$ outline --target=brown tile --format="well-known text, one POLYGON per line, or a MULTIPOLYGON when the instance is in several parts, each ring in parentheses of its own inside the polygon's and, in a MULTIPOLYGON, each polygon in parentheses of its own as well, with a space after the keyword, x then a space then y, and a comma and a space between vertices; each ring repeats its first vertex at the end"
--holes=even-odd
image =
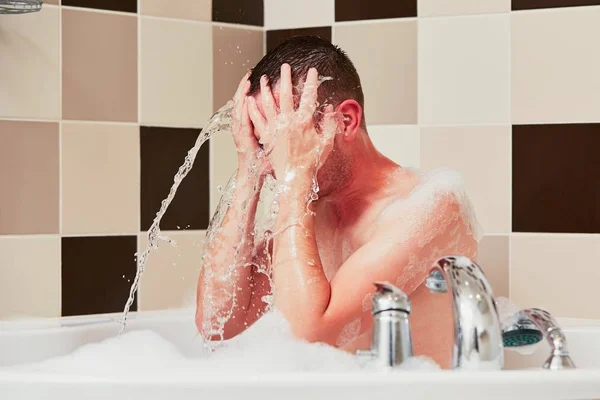
POLYGON ((534 9, 547 8, 568 7, 585 6, 600 5, 600 0, 512 0, 512 10, 519 10, 534 9))
MULTIPOLYGON (((158 127, 141 127, 141 230, 148 230, 160 208, 162 200, 166 198, 173 183, 173 178, 182 164, 187 153, 193 146, 200 132, 200 129, 169 128, 158 127)), ((181 184, 174 199, 164 217, 160 226, 165 230, 192 229, 207 229, 209 220, 209 201, 210 197, 209 188, 209 143, 205 143, 198 153, 193 168, 181 184)))
POLYGON ((29 237, 25 236, 14 238, 0 238, 0 320, 11 318, 42 317, 60 317, 60 240, 59 236, 37 237, 29 237))
POLYGON ((600 162, 598 162, 598 149, 600 149, 600 124, 558 124, 554 125, 513 125, 512 151, 513 157, 512 175, 513 187, 513 232, 592 233, 600 233, 600 162))
POLYGON ((104 233, 121 234, 138 232, 140 180, 139 167, 139 127, 134 125, 63 123, 62 134, 62 233, 71 234, 97 234, 104 233))
POLYGON ((266 31, 266 51, 269 52, 285 41, 293 37, 307 35, 316 36, 331 41, 332 39, 332 29, 330 25, 325 27, 318 27, 302 28, 292 29, 272 30, 266 31))
POLYGON ((68 6, 83 7, 87 8, 102 9, 114 11, 137 13, 137 0, 62 0, 62 6, 68 6))
POLYGON ((212 0, 212 21, 249 25, 264 26, 264 7, 263 0, 212 0))
POLYGON ((63 57, 63 119, 76 120, 137 122, 137 20, 135 16, 101 13, 79 10, 63 9, 62 25, 63 57))
POLYGON ((375 19, 413 17, 417 16, 417 0, 385 1, 355 0, 335 0, 335 21, 341 21, 364 20, 375 19))
POLYGON ((494 296, 499 297, 509 297, 509 237, 508 236, 484 236, 479 245, 477 262, 482 268, 493 289, 494 296))
POLYGON ((252 68, 263 57, 263 31, 233 28, 218 26, 213 26, 213 110, 215 111, 232 98, 240 80, 248 70, 252 68))
POLYGON ((142 17, 141 22, 140 103, 141 124, 151 126, 169 126, 201 128, 212 114, 212 39, 212 29, 211 24, 192 23, 181 21, 142 17), (193 51, 189 46, 193 42, 193 51))
POLYGON ((516 234, 511 237, 510 276, 510 284, 511 300, 520 308, 537 307, 545 309, 557 317, 586 318, 600 319, 600 309, 597 302, 598 295, 597 284, 600 279, 600 270, 597 266, 597 261, 600 257, 600 237, 596 235, 564 235, 516 234))
POLYGON ((60 119, 60 67, 59 38, 59 9, 51 7, 45 7, 39 12, 17 16, 1 16, 0 27, 0 52, 1 56, 0 79, 0 117, 56 120, 60 119))
POLYGON ((203 21, 211 21, 211 0, 167 0, 140 0, 140 14, 145 15, 192 20, 203 21))
POLYGON ((412 125, 417 123, 417 23, 413 20, 397 20, 399 21, 377 22, 366 24, 343 24, 334 26, 333 37, 334 44, 338 45, 347 52, 359 72, 365 97, 365 117, 367 124, 374 125, 405 124, 412 125), (395 51, 389 51, 390 40, 393 40, 395 51))
MULTIPOLYGON (((62 271, 61 276, 62 296, 62 316, 83 315, 118 312, 122 311, 129 296, 130 288, 136 273, 136 268, 135 254, 137 250, 137 236, 108 236, 104 237, 62 237, 62 271)), ((137 310, 137 300, 130 309, 133 311, 137 310)))
POLYGON ((0 121, 0 191, 0 234, 31 234, 58 233, 59 227, 59 130, 58 123, 0 121))
MULTIPOLYGON (((177 245, 162 244, 158 251, 152 253, 148 260, 147 266, 140 284, 139 299, 139 311, 170 309, 175 308, 187 308, 195 306, 195 296, 200 267, 200 261, 203 254, 204 232, 165 232, 166 235, 175 241, 177 245)), ((141 234, 138 240, 138 251, 144 251, 147 245, 147 235, 141 234)))

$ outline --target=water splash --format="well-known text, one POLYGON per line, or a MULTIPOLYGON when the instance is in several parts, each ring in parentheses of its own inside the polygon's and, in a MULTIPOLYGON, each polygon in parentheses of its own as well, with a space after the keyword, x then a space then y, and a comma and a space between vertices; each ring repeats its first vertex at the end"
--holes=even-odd
POLYGON ((162 201, 161 206, 147 234, 148 240, 148 244, 145 250, 137 254, 137 272, 133 283, 131 287, 129 297, 124 308, 122 321, 121 334, 126 327, 127 319, 130 308, 133 302, 150 253, 158 250, 160 241, 164 241, 170 243, 174 242, 166 236, 161 235, 160 227, 160 223, 175 195, 181 183, 192 168, 198 152, 201 146, 214 135, 219 132, 229 130, 231 126, 232 119, 231 115, 233 108, 233 101, 230 101, 219 109, 209 120, 197 139, 193 148, 189 150, 183 163, 174 178, 173 184, 166 199, 162 201))

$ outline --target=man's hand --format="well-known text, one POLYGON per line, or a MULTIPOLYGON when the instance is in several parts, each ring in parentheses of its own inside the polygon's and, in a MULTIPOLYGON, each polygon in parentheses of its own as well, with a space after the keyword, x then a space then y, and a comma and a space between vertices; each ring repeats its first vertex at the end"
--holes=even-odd
POLYGON ((265 156, 263 151, 260 147, 254 133, 254 127, 249 116, 248 107, 247 94, 250 87, 249 77, 251 73, 247 73, 241 81, 234 96, 234 107, 232 115, 233 124, 232 129, 234 142, 238 155, 238 169, 247 171, 249 167, 253 169, 258 168, 257 172, 261 177, 270 172, 271 168, 265 156))
POLYGON ((321 122, 319 132, 315 123, 315 112, 317 107, 318 73, 314 67, 310 69, 306 78, 298 109, 294 110, 293 88, 290 65, 284 63, 281 68, 279 106, 278 110, 266 77, 261 77, 261 99, 264 111, 264 115, 260 111, 253 96, 247 98, 249 112, 251 120, 258 132, 275 173, 276 179, 287 180, 299 175, 312 179, 331 151, 336 130, 332 105, 326 108, 321 122))

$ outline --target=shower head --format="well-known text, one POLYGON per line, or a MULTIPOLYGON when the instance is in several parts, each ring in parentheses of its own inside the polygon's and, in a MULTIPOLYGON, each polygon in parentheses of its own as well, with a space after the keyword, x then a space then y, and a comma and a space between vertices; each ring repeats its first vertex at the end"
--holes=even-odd
POLYGON ((42 7, 43 1, 41 0, 0 0, 0 14, 21 14, 35 12, 40 11, 42 7))

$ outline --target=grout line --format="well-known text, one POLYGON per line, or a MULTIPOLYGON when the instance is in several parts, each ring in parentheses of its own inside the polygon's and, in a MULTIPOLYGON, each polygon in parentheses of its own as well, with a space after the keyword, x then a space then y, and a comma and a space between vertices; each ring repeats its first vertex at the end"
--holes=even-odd
POLYGON ((98 121, 78 120, 62 120, 61 122, 68 125, 69 124, 73 124, 96 125, 108 125, 113 126, 117 125, 122 126, 136 126, 139 124, 136 122, 129 122, 107 121, 98 121))
MULTIPOLYGON (((142 110, 142 49, 142 27, 141 4, 141 0, 137 0, 138 17, 137 18, 137 79, 138 83, 137 92, 137 107, 138 105, 137 114, 137 149, 138 149, 136 166, 137 170, 138 185, 137 196, 137 203, 138 205, 136 222, 137 224, 136 229, 141 231, 141 209, 142 205, 141 192, 141 132, 142 110)), ((139 243, 136 249, 139 253, 139 243)), ((137 270, 137 258, 136 260, 136 272, 137 270)))
POLYGON ((85 11, 94 13, 105 14, 117 15, 124 16, 136 17, 139 13, 127 12, 101 9, 84 7, 71 6, 67 6, 63 5, 60 7, 67 10, 80 11, 85 11))
POLYGON ((524 14, 539 13, 544 14, 551 13, 570 12, 568 11, 575 12, 589 12, 590 9, 600 10, 600 5, 583 5, 579 6, 568 6, 560 7, 540 8, 520 10, 511 10, 511 14, 524 14))
POLYGON ((509 196, 508 200, 509 208, 509 231, 513 232, 513 223, 512 219, 513 211, 513 167, 512 163, 513 159, 512 154, 513 144, 512 135, 512 124, 513 120, 512 105, 512 22, 509 17, 508 26, 508 53, 507 57, 508 61, 508 88, 509 92, 508 97, 508 106, 510 127, 509 136, 509 148, 507 153, 508 161, 509 185, 509 196))
POLYGON ((47 234, 24 234, 4 235, 0 235, 0 241, 4 239, 33 239, 54 238, 59 238, 59 240, 61 236, 60 233, 51 233, 47 234))
POLYGON ((510 231, 505 233, 484 233, 483 236, 499 237, 503 237, 511 235, 510 231))
POLYGON ((63 208, 63 156, 64 158, 63 149, 63 125, 62 121, 63 115, 63 38, 62 11, 60 8, 58 12, 59 32, 59 106, 58 138, 58 147, 59 145, 58 154, 59 161, 58 172, 58 194, 59 198, 58 205, 59 208, 58 213, 59 236, 63 231, 63 217, 64 213, 63 208))
POLYGON ((211 21, 213 22, 209 22, 214 26, 224 27, 229 28, 235 28, 249 30, 261 31, 265 31, 264 27, 262 26, 248 25, 231 23, 223 22, 211 21))
MULTIPOLYGON (((61 122, 61 119, 39 119, 28 117, 0 117, 0 121, 6 121, 25 122, 29 122, 50 123, 56 123, 61 122)), ((59 112, 61 112, 61 105, 59 105, 59 112)), ((60 100, 60 93, 59 95, 59 102, 60 100)), ((60 82, 60 77, 59 79, 59 84, 60 82)))
POLYGON ((578 238, 582 239, 585 238, 600 238, 600 233, 561 233, 539 232, 513 232, 510 234, 514 237, 535 237, 558 238, 571 238, 569 239, 578 238))
POLYGON ((395 18, 373 19, 362 20, 344 21, 334 21, 332 26, 348 26, 361 25, 384 24, 402 22, 410 22, 417 21, 419 17, 403 17, 399 18, 395 18))
POLYGON ((127 232, 125 233, 62 233, 61 237, 65 238, 92 237, 105 237, 128 236, 136 236, 141 232, 127 232))
POLYGON ((512 242, 512 234, 508 236, 508 296, 509 300, 512 300, 513 296, 512 284, 511 283, 512 267, 513 263, 512 242))
POLYGON ((453 19, 461 18, 478 17, 482 17, 502 15, 510 15, 512 11, 508 10, 507 11, 485 12, 474 13, 452 14, 443 15, 423 16, 419 16, 420 19, 425 20, 453 19))

